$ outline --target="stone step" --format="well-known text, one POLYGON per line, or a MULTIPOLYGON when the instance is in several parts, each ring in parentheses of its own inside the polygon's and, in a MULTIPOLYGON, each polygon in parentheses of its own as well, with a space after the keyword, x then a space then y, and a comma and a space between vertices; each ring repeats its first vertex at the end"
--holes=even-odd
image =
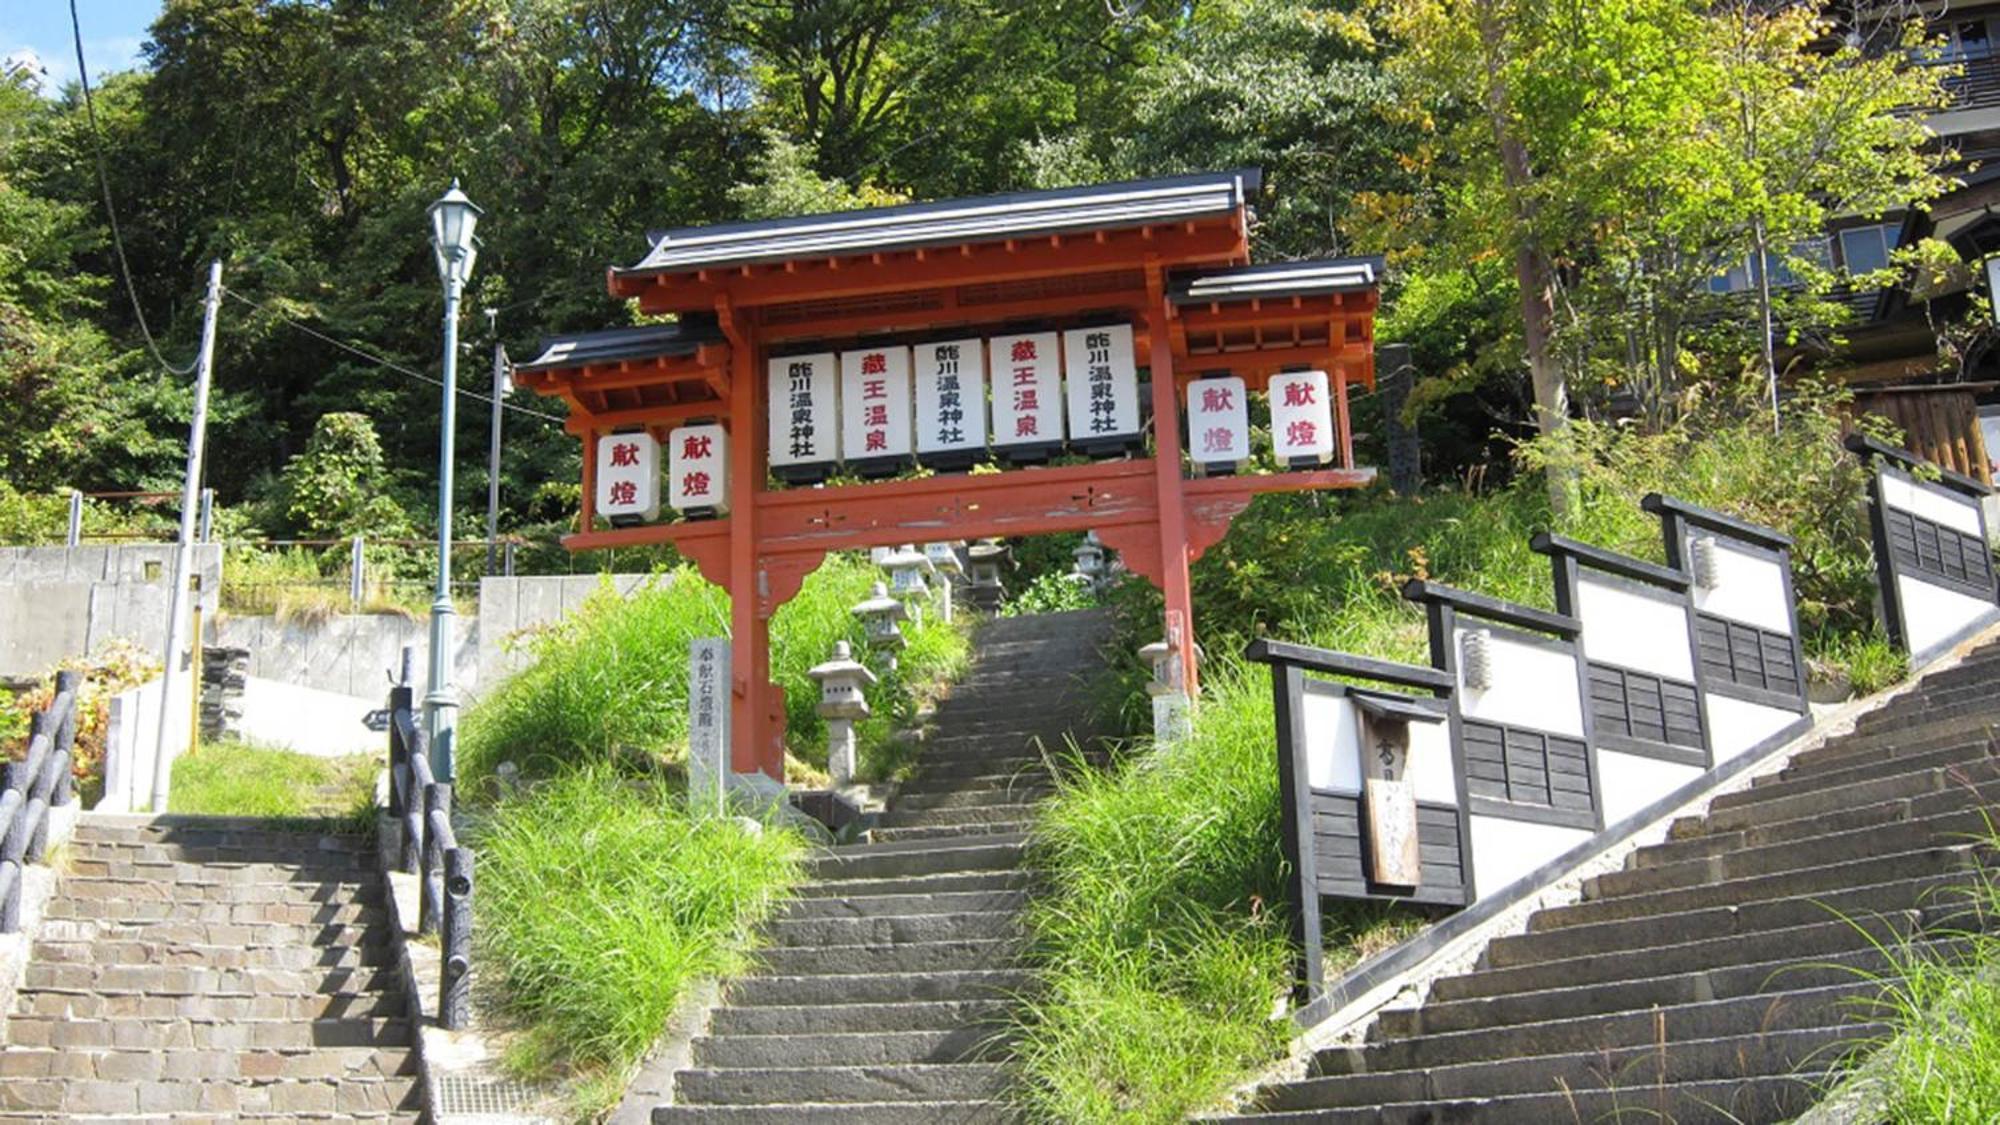
POLYGON ((1827 814, 1888 800, 1921 796, 1950 789, 1982 786, 2000 778, 2000 770, 1991 758, 1972 764, 1900 773, 1893 776, 1800 792, 1774 795, 1755 794, 1755 798, 1720 808, 1712 806, 1707 818, 1709 831, 1730 831, 1760 823, 1827 814))
POLYGON ((1050 774, 1050 760, 1038 754, 1022 755, 1017 744, 1003 752, 949 758, 919 758, 917 771, 910 785, 919 791, 947 789, 988 788, 997 783, 1004 787, 1044 781, 1050 774))
POLYGON ((367 849, 334 849, 241 847, 221 844, 124 844, 73 838, 67 846, 74 859, 86 862, 141 864, 185 864, 218 867, 242 866, 332 873, 373 871, 373 861, 367 849))
POLYGON ((1586 879, 1582 887, 1586 900, 1647 893, 1801 869, 1913 850, 1934 843, 1963 842, 1981 827, 1974 820, 1953 820, 1948 817, 1935 820, 1901 821, 1878 825, 1862 831, 1849 831, 1756 847, 1748 847, 1676 863, 1625 869, 1586 879))
POLYGON ((313 946, 300 944, 225 946, 130 939, 101 938, 94 941, 36 941, 30 955, 39 961, 106 968, 128 966, 190 967, 214 969, 278 969, 347 968, 396 964, 396 950, 387 944, 313 946))
POLYGON ((1852 1021, 1858 1007, 1882 995, 1886 983, 1849 979, 1840 983, 1773 994, 1747 996, 1604 1014, 1591 1014, 1543 1022, 1513 1024, 1324 1049, 1314 1054, 1313 1068, 1322 1076, 1446 1066, 1473 1062, 1518 1059, 1750 1034, 1839 1026, 1852 1021))
POLYGON ((1025 970, 1000 968, 901 973, 819 974, 794 976, 752 975, 731 982, 726 989, 727 1002, 734 1007, 867 1005, 971 1001, 1005 999, 1032 993, 1036 985, 1033 975, 1025 970))
POLYGON ((1911 714, 1905 727, 1866 735, 1850 734, 1832 739, 1821 745, 1792 755, 1785 769, 1768 777, 1787 778, 1823 768, 1838 768, 1845 763, 1873 758, 1915 753, 1989 736, 1994 726, 1992 715, 1928 725, 1919 711, 1911 714))
POLYGON ((899 944, 976 939, 996 939, 1017 937, 1021 927, 1014 911, 972 912, 867 916, 847 918, 824 918, 778 921, 765 929, 772 945, 781 948, 807 948, 829 946, 899 944))
POLYGON ((1531 932, 1544 932, 1592 922, 1645 918, 1663 920, 1680 913, 1770 899, 1819 894, 1942 873, 1961 873, 1977 867, 1984 851, 1978 845, 1934 845, 1893 854, 1729 880, 1697 886, 1587 900, 1577 904, 1548 908, 1537 912, 1528 924, 1531 932))
POLYGON ((1958 818, 1970 813, 1976 815, 1991 799, 1972 789, 1958 789, 1916 797, 1881 801, 1833 813, 1760 824, 1724 832, 1688 835, 1636 850, 1628 859, 1629 868, 1664 866, 1694 858, 1743 849, 1864 830, 1907 821, 1926 820, 1945 826, 1940 831, 1957 832, 1958 818))
POLYGON ((896 809, 885 815, 878 826, 885 828, 956 826, 977 826, 997 822, 1017 822, 1031 817, 1033 804, 1031 799, 1017 799, 986 804, 957 807, 925 809, 896 809))
POLYGON ((1034 881, 1033 873, 1016 867, 958 872, 844 879, 805 883, 793 889, 792 905, 801 908, 819 910, 814 901, 825 899, 853 900, 861 910, 878 905, 885 911, 896 912, 918 895, 971 894, 1025 891, 1034 881), (871 904, 870 899, 894 900, 871 904))
POLYGON ((11 1045, 0 1055, 0 1079, 55 1077, 83 1080, 169 1082, 241 1079, 269 1080, 354 1079, 412 1077, 418 1073, 416 1061, 408 1050, 377 1050, 365 1047, 324 1047, 308 1051, 261 1049, 111 1049, 60 1047, 27 1047, 11 1045))
POLYGON ((7 1050, 25 1047, 49 1047, 65 1049, 160 1049, 191 1048, 199 1050, 298 1050, 327 1047, 407 1047, 412 1040, 407 1020, 390 1018, 290 1020, 160 1019, 121 1018, 97 1020, 78 1020, 16 1015, 7 1020, 7 1050))
POLYGON ((1425 1004, 1420 1007, 1383 1012, 1370 1034, 1387 1040, 1446 1033, 1482 1030, 1757 995, 1778 995, 1795 990, 1846 983, 1867 975, 1889 975, 1902 956, 1955 956, 1963 950, 1964 942, 1931 942, 1907 946, 1863 946, 1802 961, 1790 955, 1760 962, 1700 968, 1687 972, 1425 1004))
POLYGON ((1833 1079, 1816 1061, 1815 1067, 1793 1073, 1661 1085, 1640 1089, 1619 1086, 1597 1089, 1470 1099, 1387 1104, 1346 1109, 1315 1109, 1252 1115, 1196 1118, 1204 1122, 1239 1121, 1261 1125, 1438 1125, 1463 1122, 1529 1123, 1614 1122, 1671 1123, 1675 1125, 1739 1125, 1790 1120, 1818 1102, 1833 1079))
POLYGON ((890 816, 907 816, 917 813, 931 814, 989 808, 1009 808, 1042 800, 1055 790, 1053 784, 1044 778, 1022 779, 1015 785, 1011 776, 1003 776, 994 783, 968 783, 914 790, 907 785, 896 794, 890 816))
POLYGON ((944 797, 961 797, 967 803, 1003 801, 1020 792, 1030 792, 1050 788, 1053 783, 1047 771, 1038 765, 1033 770, 1000 772, 936 778, 913 777, 899 786, 892 802, 894 808, 915 807, 932 807, 929 802, 944 797), (906 806, 910 800, 921 803, 906 806))
POLYGON ((1758 962, 1813 958, 1846 952, 1876 942, 1895 943, 1915 933, 1928 920, 1923 912, 1915 909, 1886 914, 1827 921, 1760 932, 1657 945, 1630 951, 1594 954, 1503 968, 1487 968, 1434 981, 1428 990, 1428 1003, 1439 1003, 1522 994, 1562 988, 1637 980, 1659 975, 1728 967, 1758 962))
POLYGON ((1823 768, 1817 771, 1719 796, 1710 804, 1711 812, 1767 802, 1774 799, 1853 785, 1946 767, 1990 762, 2000 750, 2000 745, 1982 737, 1914 754, 1886 756, 1845 763, 1839 768, 1823 768))
POLYGON ((1018 836, 981 836, 968 841, 938 843, 927 841, 888 842, 832 848, 809 859, 810 874, 821 880, 881 879, 885 877, 1004 870, 1018 865, 1023 855, 1023 838, 1018 836))
POLYGON ((93 992, 106 995, 128 994, 185 995, 299 996, 371 992, 401 987, 397 972, 384 968, 341 968, 320 970, 242 969, 217 970, 183 967, 141 966, 86 966, 30 962, 24 974, 22 989, 73 992, 93 992))
POLYGON ((1008 1076, 1002 1065, 986 1063, 863 1066, 706 1069, 693 1068, 680 1071, 675 1078, 677 1093, 688 1103, 768 1106, 804 1103, 958 1101, 994 1099, 1006 1093, 1008 1076))
POLYGON ((1001 1000, 973 1000, 894 1003, 863 1003, 832 1005, 782 1005, 747 1007, 723 1006, 712 1012, 709 1033, 718 1036, 733 1035, 776 1036, 855 1032, 934 1031, 979 1026, 994 1029, 1005 1025, 1012 1006, 1001 1000))
POLYGON ((294 830, 273 827, 271 821, 249 821, 169 822, 159 817, 148 823, 114 823, 90 813, 78 823, 75 838, 83 842, 145 845, 164 844, 324 850, 342 852, 365 851, 372 847, 372 839, 366 834, 294 830))
MULTIPOLYGON (((1672 935, 1679 942, 1742 935, 1866 915, 1930 907, 1945 909, 1964 900, 1964 872, 1950 871, 1834 891, 1731 903, 1673 916, 1672 935)), ((1662 939, 1662 920, 1649 916, 1537 930, 1531 918, 1529 932, 1499 937, 1489 943, 1481 961, 1489 968, 1502 968, 1590 956, 1600 956, 1651 948, 1662 939)))
POLYGON ((206 923, 187 921, 126 922, 115 920, 52 919, 44 921, 39 937, 50 941, 135 940, 231 946, 294 944, 324 946, 385 944, 393 939, 392 927, 380 919, 363 923, 292 926, 277 924, 206 923))
MULTIPOLYGON (((1918 721, 1925 725, 1936 725, 1964 719, 1976 720, 1984 718, 1990 721, 1993 716, 1993 704, 1990 696, 1977 696, 1943 705, 1938 705, 1925 698, 1920 690, 1917 704, 1921 717, 1918 721)), ((1903 730, 1912 725, 1913 715, 1901 708, 1892 707, 1862 715, 1856 720, 1854 734, 1866 735, 1903 730)))
POLYGON ((58 895, 46 905, 45 918, 136 923, 151 921, 170 921, 300 926, 364 924, 380 916, 380 905, 368 903, 316 902, 231 903, 72 899, 58 895))
POLYGON ((870 944, 797 948, 770 948, 759 951, 755 958, 764 971, 781 975, 900 974, 1011 967, 1019 956, 1020 942, 1006 939, 967 939, 906 944, 870 944))
POLYGON ((332 901, 374 905, 384 902, 384 889, 378 879, 324 880, 217 881, 211 882, 180 881, 171 873, 125 877, 90 876, 66 872, 56 892, 62 897, 123 902, 136 901, 215 902, 225 903, 312 902, 332 901))
POLYGON ((992 836, 1014 837, 1027 832, 1033 824, 1032 814, 1025 814, 1017 819, 961 824, 886 827, 873 829, 868 832, 869 839, 878 842, 938 841, 950 840, 955 841, 992 836))
POLYGON ((859 1032, 817 1032, 793 1034, 708 1036, 693 1041, 692 1056, 694 1066, 718 1069, 872 1066, 963 1062, 995 1058, 1004 1046, 1005 1033, 1003 1028, 976 1026, 933 1030, 875 1030, 859 1032))
POLYGON ((127 992, 104 995, 95 992, 37 991, 19 993, 14 1010, 20 1014, 59 1019, 191 1018, 304 1020, 403 1016, 408 1003, 398 990, 295 995, 152 995, 127 992))
POLYGON ((269 1114, 273 1119, 298 1120, 313 1116, 406 1115, 422 1110, 416 1078, 378 1079, 353 1078, 286 1081, 229 1080, 165 1082, 46 1079, 24 1079, 0 1083, 0 1109, 77 1120, 101 1119, 108 1116, 155 1121, 169 1114, 201 1114, 211 1120, 218 1116, 234 1119, 246 1114, 269 1114))
POLYGON ((1259 1098, 1255 1107, 1269 1113, 1393 1104, 1604 1090, 1646 1091, 1660 1085, 1791 1073, 1816 1063, 1822 1067, 1839 1056, 1842 1048, 1887 1030, 1884 1025, 1855 1023, 1835 1026, 1588 1051, 1429 1068, 1309 1079, 1278 1085, 1259 1098))
POLYGON ((1017 1112, 1002 1101, 917 1101, 834 1104, 760 1105, 694 1105, 660 1106, 651 1111, 653 1125, 1008 1125, 1019 1120, 1017 1112))

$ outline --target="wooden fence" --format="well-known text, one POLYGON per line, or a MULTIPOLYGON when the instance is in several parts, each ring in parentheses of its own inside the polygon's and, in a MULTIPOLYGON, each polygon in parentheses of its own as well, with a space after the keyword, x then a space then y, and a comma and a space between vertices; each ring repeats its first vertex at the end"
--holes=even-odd
POLYGON ((77 701, 81 685, 79 672, 58 672, 55 697, 47 708, 33 715, 27 751, 22 760, 7 762, 4 771, 4 793, 0 793, 0 884, 0 932, 13 933, 21 929, 21 902, 25 864, 42 860, 46 848, 50 808, 68 805, 73 799, 71 763, 77 724, 77 701))
POLYGON ((419 933, 441 933, 442 977, 438 1019, 449 1031, 463 1028, 469 1018, 473 875, 473 853, 457 842, 451 819, 452 785, 436 780, 428 755, 427 736, 415 713, 409 654, 406 649, 402 681, 389 693, 390 726, 391 812, 401 826, 401 852, 398 865, 403 871, 420 875, 419 933))

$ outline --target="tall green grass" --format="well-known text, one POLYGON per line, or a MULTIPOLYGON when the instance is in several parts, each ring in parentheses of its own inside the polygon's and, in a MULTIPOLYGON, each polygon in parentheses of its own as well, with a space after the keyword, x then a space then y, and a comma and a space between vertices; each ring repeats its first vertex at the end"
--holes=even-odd
POLYGON ((361 825, 373 823, 375 779, 381 756, 364 754, 330 758, 232 741, 203 744, 176 759, 171 769, 170 812, 192 814, 261 817, 288 820, 331 819, 361 825))
POLYGON ((794 832, 771 824, 750 833, 735 819, 691 815, 684 793, 657 779, 637 778, 599 764, 573 767, 476 816, 468 836, 479 862, 477 960, 490 990, 508 1012, 527 1022, 530 1069, 601 1069, 620 1076, 656 1038, 691 981, 739 971, 750 935, 798 879, 804 843, 794 832))

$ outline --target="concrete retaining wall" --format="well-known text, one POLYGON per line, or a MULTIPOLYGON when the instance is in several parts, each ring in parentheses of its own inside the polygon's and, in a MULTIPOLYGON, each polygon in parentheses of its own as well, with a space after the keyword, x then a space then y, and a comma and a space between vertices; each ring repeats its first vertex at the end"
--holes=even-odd
MULTIPOLYGON (((540 577, 483 577, 480 590, 478 664, 481 681, 492 684, 527 665, 530 656, 525 643, 536 633, 578 609, 607 579, 602 575, 540 577)), ((627 597, 653 579, 653 575, 613 575, 608 578, 614 588, 627 597)), ((663 575, 658 580, 665 583, 671 579, 663 575)))
MULTIPOLYGON (((105 793, 95 810, 109 812, 143 811, 150 807, 156 746, 158 742, 163 680, 158 679, 111 697, 106 735, 105 793)), ((166 732, 169 761, 188 750, 192 738, 193 695, 176 691, 166 732)))
MULTIPOLYGON (((384 705, 392 673, 400 667, 401 653, 406 646, 416 649, 414 670, 419 698, 428 688, 426 653, 428 649, 428 620, 390 614, 336 616, 319 623, 282 622, 272 616, 224 617, 207 630, 206 643, 247 649, 250 655, 249 676, 347 696, 376 700, 374 706, 384 705)), ((455 618, 453 683, 462 691, 475 691, 479 682, 479 630, 476 620, 455 618)))
MULTIPOLYGON (((0 678, 24 678, 41 675, 59 661, 97 650, 113 639, 124 639, 156 652, 163 647, 175 547, 167 543, 105 546, 0 548, 0 678)), ((217 606, 221 569, 221 547, 205 543, 194 548, 195 568, 201 579, 203 610, 211 614, 217 606)))

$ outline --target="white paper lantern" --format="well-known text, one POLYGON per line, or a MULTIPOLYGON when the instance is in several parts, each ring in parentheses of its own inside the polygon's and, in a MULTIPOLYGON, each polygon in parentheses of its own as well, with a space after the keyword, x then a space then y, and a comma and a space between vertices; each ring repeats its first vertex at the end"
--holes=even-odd
POLYGON ((889 475, 909 465, 912 452, 910 350, 902 345, 843 352, 840 357, 842 440, 846 466, 864 475, 889 475))
POLYGON ((722 424, 707 423, 678 427, 670 432, 668 440, 668 502, 673 509, 689 516, 720 515, 728 510, 728 436, 722 424))
POLYGON ((1270 378, 1268 390, 1273 447, 1280 464, 1291 469, 1324 464, 1331 460, 1335 449, 1335 434, 1328 376, 1323 370, 1278 373, 1270 378))
POLYGON ((1220 475, 1236 471, 1250 456, 1246 383, 1236 375, 1198 378, 1189 384, 1187 393, 1188 413, 1187 443, 1191 458, 1205 473, 1220 475))
POLYGON ((973 338, 918 345, 914 349, 915 417, 915 447, 920 462, 937 468, 961 468, 978 460, 985 454, 987 437, 986 356, 983 340, 973 338))
POLYGON ((1064 434, 1058 333, 1045 332, 994 337, 989 343, 992 378, 992 446, 1014 462, 1042 461, 1061 447, 1064 434))
POLYGON ((835 356, 830 353, 772 357, 768 366, 769 465, 775 477, 793 483, 815 483, 825 478, 840 457, 839 395, 835 356))
POLYGON ((604 434, 598 438, 595 490, 596 513, 605 517, 616 527, 658 520, 660 511, 660 480, 658 443, 650 434, 642 432, 604 434))
POLYGON ((1069 330, 1063 336, 1070 446, 1093 455, 1115 455, 1135 447, 1140 441, 1139 397, 1132 328, 1128 323, 1069 330))

